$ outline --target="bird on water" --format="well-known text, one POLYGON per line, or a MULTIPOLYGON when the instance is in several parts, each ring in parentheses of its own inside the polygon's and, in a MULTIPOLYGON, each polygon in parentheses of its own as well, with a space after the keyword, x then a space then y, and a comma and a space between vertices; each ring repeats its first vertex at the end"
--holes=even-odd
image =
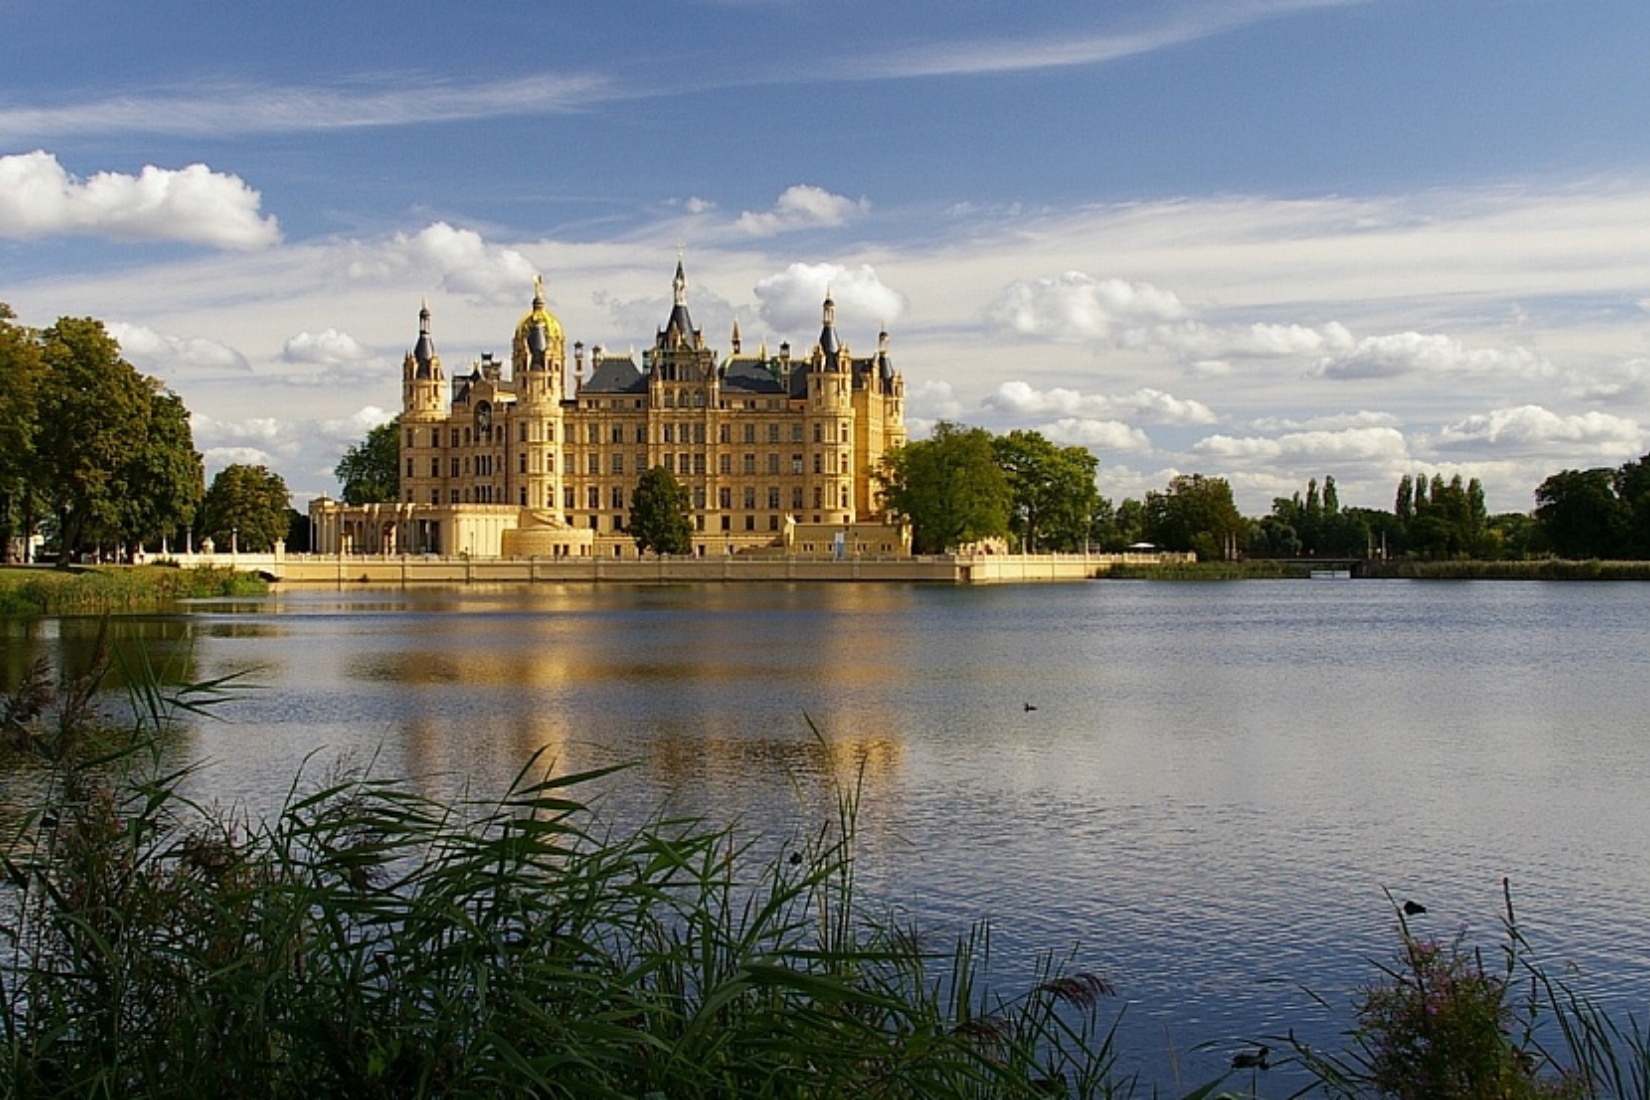
POLYGON ((1029 702, 1023 704, 1025 712, 1032 712, 1038 710, 1037 706, 1029 702))
POLYGON ((1270 1068, 1269 1060, 1270 1048, 1264 1045, 1259 1045, 1254 1051, 1243 1051, 1234 1055, 1231 1060, 1231 1069, 1238 1070, 1246 1068, 1253 1069, 1265 1070, 1270 1068))
POLYGON ((1427 910, 1425 906, 1413 900, 1406 900, 1402 905, 1402 912, 1407 916, 1415 916, 1426 913, 1427 910))

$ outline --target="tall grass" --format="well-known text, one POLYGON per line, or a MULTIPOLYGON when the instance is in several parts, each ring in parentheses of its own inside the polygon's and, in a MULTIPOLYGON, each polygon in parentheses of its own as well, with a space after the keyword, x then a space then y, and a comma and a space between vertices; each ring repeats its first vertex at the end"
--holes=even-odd
POLYGON ((268 584, 256 574, 219 567, 181 568, 158 566, 77 569, 70 572, 44 568, 0 568, 0 616, 26 616, 123 612, 159 606, 178 599, 260 595, 268 592, 268 584))
POLYGON ((42 665, 5 708, 6 744, 31 800, 0 837, 6 931, 0 947, 0 1083, 16 1096, 258 1096, 843 1097, 1127 1096, 1131 1083, 1114 1079, 1111 1036, 1097 1014, 1107 983, 1046 961, 1022 994, 1002 998, 984 986, 990 934, 982 925, 947 951, 931 951, 914 929, 867 912, 853 882, 854 793, 843 793, 836 816, 766 859, 732 830, 663 817, 626 833, 605 831, 577 793, 606 772, 557 777, 536 758, 498 798, 433 801, 401 782, 348 773, 293 785, 281 811, 265 822, 193 804, 157 749, 177 708, 201 710, 224 685, 202 685, 191 694, 140 692, 136 737, 93 717, 96 672, 54 689, 42 665))

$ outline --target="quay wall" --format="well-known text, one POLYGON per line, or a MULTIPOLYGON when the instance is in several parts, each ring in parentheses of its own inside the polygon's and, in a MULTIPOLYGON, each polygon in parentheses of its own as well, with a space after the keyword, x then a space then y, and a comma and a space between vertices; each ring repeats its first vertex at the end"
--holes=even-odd
POLYGON ((1020 555, 1008 554, 965 554, 906 557, 853 556, 842 558, 795 556, 658 557, 641 559, 569 558, 482 558, 280 554, 199 554, 174 556, 179 565, 218 565, 260 572, 282 585, 378 585, 552 583, 609 583, 818 582, 865 581, 979 584, 1066 582, 1103 577, 1116 563, 1149 564, 1194 560, 1195 555, 1163 553, 1020 555))

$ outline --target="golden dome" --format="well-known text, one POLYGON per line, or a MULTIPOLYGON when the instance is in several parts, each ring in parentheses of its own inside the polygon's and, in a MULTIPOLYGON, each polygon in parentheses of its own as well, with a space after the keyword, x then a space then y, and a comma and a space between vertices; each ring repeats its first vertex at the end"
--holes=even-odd
POLYGON ((560 369, 564 361, 565 349, 564 331, 558 319, 546 309, 542 277, 535 276, 535 294, 531 308, 518 324, 514 335, 512 360, 515 370, 548 369, 560 369), (537 344, 537 335, 541 330, 544 336, 542 345, 537 344), (543 364, 537 369, 533 364, 543 364))
POLYGON ((516 339, 526 341, 535 322, 542 323, 548 340, 553 343, 562 341, 564 337, 562 325, 559 321, 546 307, 542 276, 535 276, 535 294, 530 311, 523 316, 516 329, 516 339))

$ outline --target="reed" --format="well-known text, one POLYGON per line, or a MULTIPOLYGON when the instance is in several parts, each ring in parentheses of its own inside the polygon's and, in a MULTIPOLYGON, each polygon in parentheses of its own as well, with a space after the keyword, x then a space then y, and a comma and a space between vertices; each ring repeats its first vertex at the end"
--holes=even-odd
POLYGON ((267 583, 256 574, 219 567, 177 568, 162 566, 134 566, 58 570, 46 568, 0 568, 0 616, 97 615, 155 608, 180 599, 262 595, 268 591, 267 583))
POLYGON ((158 746, 179 710, 204 710, 226 685, 136 692, 139 719, 122 729, 93 716, 96 670, 53 692, 42 668, 5 709, 12 796, 29 800, 0 838, 6 932, 0 947, 0 1083, 14 1096, 262 1096, 841 1097, 1128 1096, 1131 1082, 1114 1079, 1110 1033, 1098 1020, 1106 982, 1045 961, 1023 994, 1001 998, 984 986, 990 932, 982 925, 947 951, 931 952, 912 928, 869 912, 853 884, 854 787, 840 794, 836 816, 766 857, 733 830, 662 817, 627 832, 606 831, 578 793, 610 773, 557 776, 535 758, 497 798, 433 801, 403 782, 347 773, 293 783, 282 810, 265 822, 195 804, 183 793, 188 771, 165 771, 158 746))

